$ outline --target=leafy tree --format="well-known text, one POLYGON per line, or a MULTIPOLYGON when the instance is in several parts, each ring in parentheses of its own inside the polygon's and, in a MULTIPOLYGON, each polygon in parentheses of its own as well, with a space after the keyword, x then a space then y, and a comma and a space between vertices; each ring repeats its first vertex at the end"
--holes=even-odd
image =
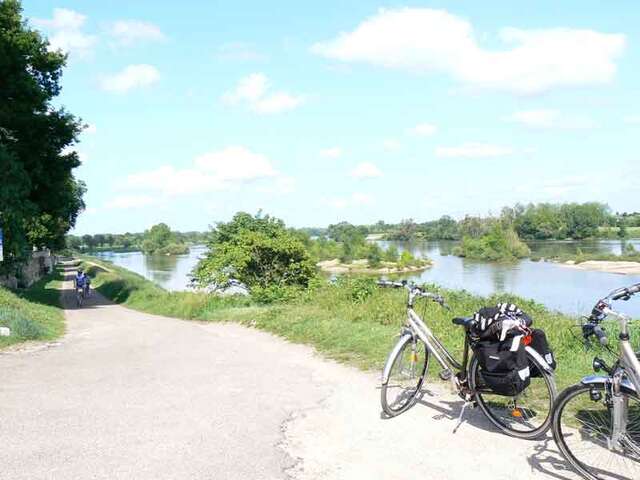
POLYGON ((394 245, 390 245, 387 249, 384 254, 384 259, 389 262, 397 262, 399 257, 399 253, 397 247, 394 245))
POLYGON ((160 223, 151 227, 151 229, 145 232, 141 246, 142 250, 145 254, 168 254, 172 255, 186 253, 189 251, 188 247, 176 237, 175 233, 171 231, 170 227, 164 223, 160 223))
POLYGON ((367 253, 366 257, 369 267, 376 268, 380 266, 382 261, 383 253, 378 245, 374 243, 370 243, 367 247, 367 253))
POLYGON ((275 286, 279 287, 296 286, 306 287, 316 275, 316 267, 300 238, 292 231, 287 229, 281 220, 259 213, 255 216, 240 211, 227 223, 218 223, 211 231, 208 243, 209 251, 196 267, 193 273, 194 281, 201 286, 211 286, 222 285, 230 279, 236 279, 251 287, 267 288, 275 286))
POLYGON ((72 170, 80 164, 77 154, 68 150, 76 141, 82 126, 78 119, 60 107, 54 107, 52 102, 60 92, 60 80, 67 56, 59 52, 50 51, 48 41, 23 22, 20 2, 16 0, 2 0, 0 4, 0 171, 4 172, 0 190, 0 221, 5 233, 5 269, 23 260, 31 246, 57 248, 64 248, 66 232, 74 226, 78 213, 85 207, 82 198, 85 191, 84 185, 73 177, 72 170))

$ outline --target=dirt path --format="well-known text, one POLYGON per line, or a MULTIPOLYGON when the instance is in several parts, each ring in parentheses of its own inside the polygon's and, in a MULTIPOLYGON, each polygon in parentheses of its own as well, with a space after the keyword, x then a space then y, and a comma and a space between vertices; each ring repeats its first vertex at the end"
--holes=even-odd
MULTIPOLYGON (((307 347, 290 344, 271 335, 232 324, 202 324, 144 314, 113 305, 94 294, 82 309, 67 310, 68 333, 59 344, 50 348, 0 354, 0 479, 155 479, 406 479, 416 477, 438 479, 571 479, 552 442, 527 442, 511 439, 493 431, 478 412, 472 412, 457 434, 452 433, 460 402, 450 394, 438 397, 427 395, 424 402, 397 419, 380 419, 378 377, 321 359, 307 347)), ((65 298, 72 304, 72 292, 65 298)))

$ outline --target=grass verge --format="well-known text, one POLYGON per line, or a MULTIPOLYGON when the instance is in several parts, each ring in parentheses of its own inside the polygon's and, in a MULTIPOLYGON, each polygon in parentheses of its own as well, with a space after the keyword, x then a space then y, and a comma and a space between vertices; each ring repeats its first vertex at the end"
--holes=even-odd
POLYGON ((65 331, 64 316, 60 302, 60 287, 63 279, 61 270, 57 269, 52 274, 43 278, 28 289, 15 291, 0 287, 0 326, 10 327, 11 333, 10 337, 0 337, 0 348, 30 340, 52 340, 62 335, 65 331))
MULTIPOLYGON (((268 305, 261 305, 248 298, 231 298, 192 292, 168 292, 137 274, 111 264, 91 259, 92 264, 85 264, 85 268, 94 279, 93 284, 101 293, 119 303, 145 312, 180 318, 205 321, 231 321, 270 332, 294 342, 312 345, 325 356, 365 369, 381 368, 405 318, 405 291, 378 289, 370 278, 344 277, 336 284, 321 284, 283 303, 268 305)), ((432 284, 429 288, 444 295, 452 310, 447 311, 432 303, 421 304, 416 309, 428 319, 427 323, 450 351, 455 354, 461 353, 464 340, 462 329, 451 324, 451 317, 469 315, 482 306, 504 301, 514 302, 534 318, 534 325, 545 330, 559 362, 557 374, 558 387, 563 388, 591 372, 591 363, 595 354, 603 354, 602 350, 586 351, 578 337, 577 320, 547 309, 541 304, 510 295, 477 296, 465 291, 444 290, 432 284)), ((609 328, 611 340, 615 338, 612 324, 609 328)), ((438 373, 434 364, 431 374, 438 373)))

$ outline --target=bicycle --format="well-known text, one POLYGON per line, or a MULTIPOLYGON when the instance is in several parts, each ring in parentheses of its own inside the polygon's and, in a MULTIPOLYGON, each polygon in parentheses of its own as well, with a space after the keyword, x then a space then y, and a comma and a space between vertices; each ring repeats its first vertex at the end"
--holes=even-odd
POLYGON ((589 480, 604 479, 640 479, 640 362, 631 345, 629 331, 630 317, 613 310, 611 306, 613 301, 628 300, 640 291, 640 282, 630 287, 615 290, 597 302, 586 322, 582 326, 582 336, 587 344, 593 336, 617 358, 611 366, 597 356, 593 359, 593 368, 596 373, 604 371, 606 375, 593 375, 582 378, 581 382, 566 389, 559 396, 554 407, 552 424, 553 436, 562 454, 577 472, 589 480), (616 317, 620 326, 618 353, 608 346, 608 338, 600 324, 608 317, 616 317))
POLYGON ((538 368, 539 376, 531 379, 531 384, 525 391, 513 397, 509 397, 495 394, 483 383, 480 364, 471 347, 475 340, 473 331, 474 317, 459 317, 452 320, 453 324, 464 328, 465 338, 462 362, 456 360, 413 309, 416 298, 425 298, 446 307, 443 297, 426 291, 418 286, 404 282, 378 281, 380 287, 403 288, 408 289, 407 320, 400 333, 400 338, 390 353, 382 373, 381 401, 383 412, 391 418, 409 410, 418 400, 428 372, 430 357, 434 358, 442 368, 440 378, 445 381, 451 380, 454 390, 465 402, 460 414, 459 425, 467 405, 479 406, 493 425, 506 434, 517 438, 534 439, 546 433, 550 427, 552 407, 556 396, 554 372, 541 355, 528 345, 525 352, 531 366, 538 368))
POLYGON ((76 285, 75 287, 76 295, 76 303, 78 307, 81 307, 83 303, 85 296, 85 287, 76 285))

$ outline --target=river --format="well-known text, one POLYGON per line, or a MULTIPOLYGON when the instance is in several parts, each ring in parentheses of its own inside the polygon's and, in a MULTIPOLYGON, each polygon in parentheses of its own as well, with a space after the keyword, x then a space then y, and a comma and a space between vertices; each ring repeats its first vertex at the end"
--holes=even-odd
MULTIPOLYGON (((548 262, 524 260, 515 263, 501 264, 474 261, 448 255, 455 242, 417 242, 409 243, 379 241, 384 249, 393 242, 400 250, 409 249, 414 255, 430 257, 434 262, 433 267, 419 274, 410 275, 406 278, 422 282, 433 282, 448 288, 465 289, 476 294, 487 295, 497 292, 508 292, 537 301, 552 309, 574 315, 588 313, 596 300, 615 288, 640 282, 640 275, 623 275, 574 269, 548 262)), ((189 274, 199 259, 206 251, 206 247, 194 246, 188 255, 172 256, 146 256, 139 252, 118 253, 114 252, 102 252, 96 255, 142 275, 169 290, 184 290, 188 288, 189 274)), ((605 252, 620 253, 622 246, 621 241, 611 240, 574 242, 530 242, 532 255, 546 257, 559 252, 576 253, 579 249, 584 252, 605 252)), ((640 301, 636 300, 622 306, 621 310, 640 318, 640 301)), ((640 250, 640 240, 631 240, 634 246, 640 250)))

